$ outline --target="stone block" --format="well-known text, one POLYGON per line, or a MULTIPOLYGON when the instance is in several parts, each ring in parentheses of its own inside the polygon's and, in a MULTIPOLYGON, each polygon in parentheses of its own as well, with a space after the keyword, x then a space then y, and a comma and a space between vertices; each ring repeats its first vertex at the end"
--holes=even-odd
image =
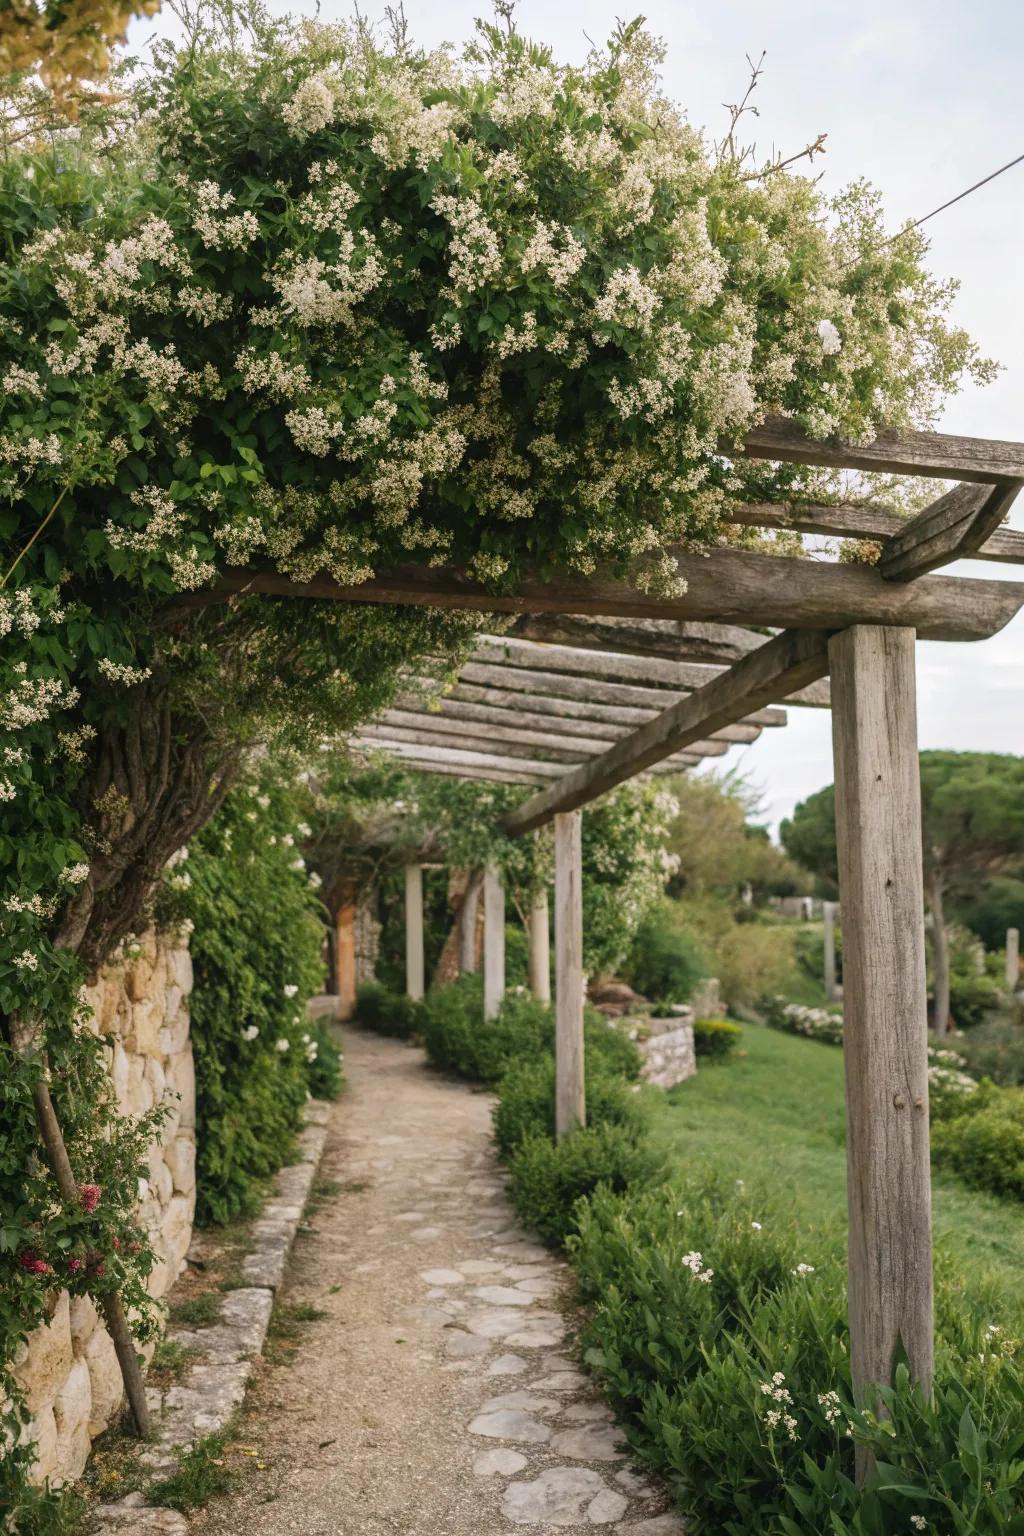
POLYGON ((88 1366, 91 1394, 91 1414, 89 1422, 89 1434, 94 1437, 106 1429, 117 1413, 123 1394, 123 1381, 114 1346, 105 1328, 101 1326, 96 1328, 85 1347, 84 1362, 88 1366))
POLYGON ((24 1394, 29 1412, 35 1415, 43 1405, 52 1403, 72 1367, 73 1355, 70 1325, 69 1295, 65 1290, 58 1294, 49 1322, 40 1326, 29 1337, 25 1357, 15 1368, 13 1373, 24 1394))
POLYGON ((89 1295, 71 1297, 70 1302, 70 1328, 73 1350, 76 1356, 81 1355, 98 1322, 98 1313, 95 1305, 89 1295))
POLYGON ((35 1459, 30 1472, 30 1481, 38 1486, 58 1473, 58 1441, 55 1417, 52 1405, 46 1404, 22 1430, 21 1443, 35 1442, 35 1459))
POLYGON ((169 1266, 176 1277, 190 1245, 194 1202, 183 1194, 173 1194, 169 1203, 161 1226, 160 1237, 161 1250, 169 1266))
POLYGON ((164 1020, 162 990, 157 999, 149 993, 133 1002, 128 1029, 125 1035, 125 1045, 129 1052, 138 1056, 161 1056, 160 1033, 164 1020))
MULTIPOLYGON (((165 1097, 166 1089, 166 1074, 160 1057, 152 1056, 146 1059, 144 1075, 153 1092, 154 1103, 158 1105, 162 1103, 165 1097)), ((164 1034, 161 1029, 160 1034, 164 1034)))
POLYGON ((697 1071, 693 1024, 673 1021, 652 1021, 652 1027, 669 1022, 670 1027, 640 1043, 639 1047, 643 1058, 642 1077, 649 1083, 667 1089, 695 1075, 697 1071))
POLYGON ((130 1000, 134 1005, 152 996, 153 972, 151 959, 144 954, 125 967, 125 987, 130 1000))
POLYGON ((130 1092, 129 1077, 130 1059, 122 1041, 119 1039, 114 1041, 109 1069, 111 1079, 120 1113, 128 1113, 130 1092))
POLYGON ((54 1412, 57 1434, 57 1476, 62 1480, 73 1481, 80 1477, 87 1461, 91 1445, 89 1426, 91 1411, 91 1388, 89 1368, 84 1358, 75 1361, 54 1402, 54 1412))
POLYGON ((173 1182, 173 1189, 180 1193, 192 1193, 196 1186, 196 1149, 192 1133, 184 1133, 176 1136, 167 1145, 164 1150, 165 1161, 173 1182))
POLYGON ((171 950, 166 954, 168 979, 178 986, 184 995, 188 996, 193 990, 194 979, 192 957, 187 947, 182 947, 171 950))
POLYGON ((178 1094, 180 1098, 179 1109, 181 1126, 186 1129, 195 1130, 195 1075, 191 1049, 186 1049, 170 1056, 165 1063, 168 1090, 178 1094))

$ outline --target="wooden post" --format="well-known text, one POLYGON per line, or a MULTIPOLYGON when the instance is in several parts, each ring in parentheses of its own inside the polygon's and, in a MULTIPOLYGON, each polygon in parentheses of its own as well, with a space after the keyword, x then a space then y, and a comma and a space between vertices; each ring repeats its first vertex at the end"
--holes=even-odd
POLYGON ((547 1003, 551 1001, 550 967, 549 918, 547 889, 542 887, 534 896, 528 916, 529 966, 529 978, 532 995, 540 1001, 547 1003))
POLYGON ((495 865, 489 863, 484 872, 484 1015, 486 1021, 496 1016, 501 1006, 505 991, 505 898, 500 869, 495 865))
POLYGON ((337 993, 336 1014, 339 1019, 347 1020, 353 1017, 356 1001, 355 901, 349 900, 341 904, 336 915, 335 936, 335 974, 337 993))
POLYGON ((556 1046, 556 1135, 560 1138, 577 1125, 585 1125, 584 1038, 583 1030, 584 986, 582 940, 581 812, 577 810, 554 815, 555 876, 556 1046))
POLYGON ((425 992, 423 911, 423 876, 422 865, 409 863, 406 867, 405 904, 406 934, 406 992, 412 1000, 421 1000, 425 992))
POLYGON ((460 973, 465 974, 475 973, 477 966, 477 933, 479 902, 481 883, 479 871, 472 871, 460 915, 460 973))
MULTIPOLYGON (((844 925, 844 987, 849 1233, 849 1296, 852 1381, 858 1400, 870 1401, 870 1386, 891 1382, 898 1350, 905 1350, 913 1380, 929 1391, 933 1369, 933 1288, 928 1113, 927 1028, 920 791, 915 698, 915 633, 905 628, 855 626, 830 640, 838 861, 844 925)), ((858 1452, 858 1478, 862 1483, 870 1469, 870 1459, 858 1452)))
POLYGON ((1011 993, 1015 992, 1019 983, 1020 969, 1019 938, 1019 930, 1013 926, 1007 930, 1006 941, 1006 984, 1011 993))
POLYGON ((837 904, 831 901, 823 901, 824 936, 824 984, 826 999, 833 1002, 837 997, 836 981, 835 917, 837 904))

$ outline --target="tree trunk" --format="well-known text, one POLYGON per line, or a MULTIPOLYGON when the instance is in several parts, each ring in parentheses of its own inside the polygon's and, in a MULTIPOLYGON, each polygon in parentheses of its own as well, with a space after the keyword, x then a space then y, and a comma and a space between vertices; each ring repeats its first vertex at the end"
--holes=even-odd
POLYGON ((928 897, 932 920, 934 992, 933 1015, 933 1027, 937 1036, 945 1036, 950 1027, 950 980, 948 938, 944 916, 944 892, 941 878, 937 873, 929 876, 928 897))

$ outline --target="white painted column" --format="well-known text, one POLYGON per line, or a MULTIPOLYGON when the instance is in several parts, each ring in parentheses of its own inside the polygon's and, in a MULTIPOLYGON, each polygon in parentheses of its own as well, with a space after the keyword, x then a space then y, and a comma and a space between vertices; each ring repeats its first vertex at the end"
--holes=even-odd
MULTIPOLYGON (((846 1076, 851 1366, 854 1392, 862 1402, 870 1385, 891 1382, 898 1350, 905 1351, 913 1380, 929 1391, 933 1372, 933 1283, 928 1111, 927 1027, 920 790, 916 718, 915 633, 908 628, 856 626, 837 634, 830 643, 838 863, 844 927, 844 1067, 846 1076)), ((857 1471, 861 1483, 871 1470, 868 1458, 858 1450, 857 1471)))
POLYGON ((1020 976, 1019 930, 1015 927, 1007 929, 1006 942, 1006 981, 1008 989, 1013 993, 1017 988, 1020 976))
POLYGON ((834 1001, 837 995, 836 975, 835 921, 837 904, 831 901, 823 901, 824 940, 824 988, 827 1001, 834 1001))
POLYGON ((550 965, 549 914, 547 889, 542 887, 534 896, 528 916, 529 982, 532 995, 539 1000, 546 1003, 551 1001, 550 965))
POLYGON ((405 871, 406 971, 406 992, 412 1000, 422 1000, 425 991, 423 904, 423 870, 420 864, 408 864, 405 871))
POLYGON ((556 1136, 561 1137, 577 1125, 585 1124, 584 1043, 583 1023, 584 989, 582 930, 581 811, 556 814, 554 818, 555 876, 556 1058, 556 1136))
POLYGON ((485 869, 483 882, 484 902, 484 1018, 489 1019, 496 1017, 504 998, 505 988, 505 896, 500 869, 496 865, 490 864, 485 869))
POLYGON ((476 972, 476 935, 481 881, 479 873, 474 871, 470 876, 460 916, 460 973, 471 974, 476 972))

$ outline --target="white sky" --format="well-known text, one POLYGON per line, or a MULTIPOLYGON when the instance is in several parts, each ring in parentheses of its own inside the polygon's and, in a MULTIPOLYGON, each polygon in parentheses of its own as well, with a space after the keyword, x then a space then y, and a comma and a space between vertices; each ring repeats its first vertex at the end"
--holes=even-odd
MULTIPOLYGON (((1014 0, 793 0, 651 0, 642 7, 650 27, 670 45, 664 73, 668 92, 687 107, 691 121, 717 135, 725 118, 721 103, 736 100, 747 84, 746 56, 767 52, 764 76, 756 94, 761 119, 751 127, 761 148, 791 153, 823 131, 828 133, 824 184, 835 189, 861 176, 880 188, 894 230, 907 216, 918 218, 1024 150, 1024 7, 1014 0)), ((1024 248, 1024 164, 929 223, 932 270, 962 280, 954 317, 1005 370, 986 390, 970 389, 950 403, 941 426, 950 431, 1024 440, 1024 309, 1019 252, 1024 248)), ((917 650, 921 747, 1024 752, 1024 613, 998 636, 974 645, 922 643, 917 650)), ((832 780, 829 712, 790 709, 790 724, 717 761, 740 769, 762 792, 765 817, 775 825, 799 799, 832 780)), ((622 0, 520 0, 519 30, 552 46, 559 57, 580 57, 589 37, 603 41, 619 16, 634 14, 622 0)), ((425 44, 465 40, 490 0, 405 0, 412 33, 425 44)), ((962 561, 955 573, 1024 581, 1024 568, 962 561)), ((133 43, 171 25, 166 15, 134 28, 133 43)), ((350 14, 350 4, 322 0, 323 20, 350 14)), ((362 0, 361 9, 370 19, 384 15, 384 0, 362 0)), ((312 13, 313 5, 274 3, 274 10, 312 13)), ((1024 504, 1017 504, 1010 524, 1024 529, 1024 504)))

